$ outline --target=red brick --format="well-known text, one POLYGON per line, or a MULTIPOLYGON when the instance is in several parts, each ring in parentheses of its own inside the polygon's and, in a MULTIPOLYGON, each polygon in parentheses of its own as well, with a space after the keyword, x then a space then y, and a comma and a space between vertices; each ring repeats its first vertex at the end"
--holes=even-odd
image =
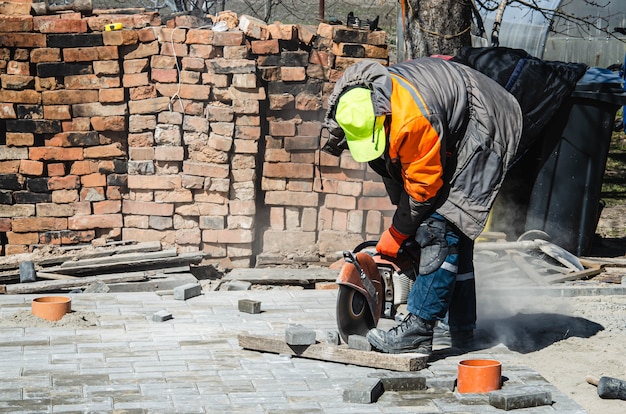
POLYGON ((358 199, 357 208, 360 210, 374 210, 378 211, 391 210, 395 210, 395 206, 392 205, 388 197, 362 197, 358 199))
POLYGON ((6 145, 19 147, 30 146, 34 145, 34 134, 30 133, 8 132, 6 134, 6 145))
MULTIPOLYGON (((139 59, 124 60, 123 65, 123 73, 128 74, 133 74, 137 73, 146 72, 150 66, 154 67, 154 65, 149 65, 150 62, 148 58, 143 58, 139 59)), ((161 57, 157 55, 158 56, 152 56, 152 62, 157 57, 161 57)), ((168 57, 168 59, 173 59, 175 64, 175 59, 168 57)))
POLYGON ((19 170, 20 174, 35 176, 42 176, 44 168, 44 163, 39 161, 21 160, 20 163, 20 168, 19 170))
POLYGON ((240 31, 226 31, 222 32, 213 32, 213 46, 234 46, 243 44, 244 40, 244 33, 240 31))
POLYGON ((160 53, 161 55, 170 56, 182 57, 188 55, 188 45, 179 43, 162 43, 160 53))
POLYGON ((39 241, 39 235, 37 232, 21 233, 7 232, 6 234, 7 240, 9 244, 21 244, 26 245, 37 244, 39 241))
POLYGON ((124 214, 143 215, 166 216, 171 216, 174 212, 174 204, 170 203, 140 202, 140 201, 124 200, 122 211, 124 214))
POLYGON ((68 121, 62 121, 62 129, 64 132, 79 131, 90 131, 90 118, 86 117, 76 117, 68 121))
POLYGON ((155 160, 162 161, 184 161, 184 148, 176 146, 160 146, 155 148, 155 160))
POLYGON ((80 177, 82 187, 102 187, 106 186, 106 175, 99 173, 94 173, 92 174, 84 175, 80 177))
MULTIPOLYGON (((143 86, 129 88, 129 98, 134 101, 138 100, 156 98, 157 96, 157 92, 154 85, 145 85, 143 86)), ((120 102, 124 100, 121 98, 120 102)), ((123 93, 122 96, 123 98, 123 93)))
POLYGON ((84 158, 97 158, 120 157, 125 156, 126 154, 122 147, 121 143, 113 143, 113 144, 97 146, 93 147, 88 147, 84 149, 84 158))
POLYGON ((12 231, 21 233, 54 230, 60 230, 67 229, 68 222, 66 218, 42 217, 26 217, 24 218, 14 218, 12 224, 12 231))
POLYGON ((282 136, 280 137, 289 136, 295 136, 296 130, 296 126, 295 121, 269 121, 269 131, 270 135, 275 136, 282 136))
POLYGON ((61 48, 38 48, 31 51, 30 59, 31 63, 37 63, 60 62, 61 60, 61 48))
POLYGON ((72 164, 70 170, 70 174, 80 176, 98 172, 99 166, 98 162, 94 160, 85 160, 81 161, 77 161, 72 164))
POLYGON ((65 19, 59 19, 57 20, 50 20, 40 21, 38 24, 38 28, 39 32, 44 33, 87 33, 87 23, 85 20, 65 19))
POLYGON ((102 32, 103 39, 104 45, 108 45, 115 46, 137 44, 139 37, 136 30, 116 30, 114 31, 106 31, 102 32))
POLYGON ((265 195, 265 203, 268 205, 305 206, 303 207, 317 207, 319 202, 319 194, 311 192, 302 192, 280 191, 268 191, 265 195))
POLYGON ((155 27, 148 27, 141 29, 137 30, 137 33, 139 41, 143 43, 154 42, 157 38, 156 32, 157 28, 155 27))
POLYGON ((100 89, 115 88, 120 86, 120 81, 119 77, 113 76, 101 76, 94 74, 87 74, 89 75, 84 75, 64 76, 64 87, 69 90, 76 89, 100 89))
POLYGON ((75 189, 79 187, 79 177, 75 175, 62 176, 52 177, 48 178, 48 189, 50 190, 71 189, 75 189))
POLYGON ((122 78, 122 83, 125 88, 141 86, 149 84, 148 72, 143 72, 141 73, 134 73, 124 74, 122 78))
POLYGON ((75 216, 67 219, 67 225, 69 230, 80 230, 100 228, 119 228, 123 227, 123 216, 120 214, 101 214, 97 215, 84 216, 75 216))
POLYGON ((91 205, 93 206, 93 213, 97 215, 106 214, 113 214, 121 212, 121 200, 106 200, 104 201, 95 202, 91 205))
POLYGON ((212 30, 204 29, 191 29, 187 31, 185 43, 190 44, 200 44, 211 45, 213 42, 213 36, 214 32, 212 30))
POLYGON ((67 204, 45 203, 38 203, 36 206, 36 212, 38 217, 65 217, 74 216, 75 212, 71 205, 67 204))
POLYGON ((91 117, 91 123, 93 130, 98 131, 126 131, 126 117, 122 116, 111 116, 107 117, 91 117))
POLYGON ((140 176, 128 175, 128 187, 132 189, 175 189, 182 188, 182 177, 178 175, 145 176, 140 176))
POLYGON ((280 76, 283 81, 302 81, 306 79, 306 73, 304 67, 280 67, 281 71, 280 76))
POLYGON ((133 240, 138 242, 151 241, 160 241, 165 244, 174 244, 176 239, 176 231, 172 230, 165 230, 161 231, 152 229, 150 229, 122 228, 122 238, 125 240, 133 240))
POLYGON ((253 40, 251 43, 251 49, 252 53, 261 55, 276 54, 280 53, 280 49, 278 39, 273 39, 269 40, 253 40))
POLYGON ((254 241, 254 230, 248 230, 238 229, 234 230, 226 229, 221 230, 202 230, 202 239, 204 242, 215 243, 250 243, 254 241))
POLYGON ((71 119, 71 113, 69 105, 44 105, 43 109, 44 113, 44 119, 57 120, 67 120, 71 119))
POLYGON ((15 174, 19 172, 20 160, 12 160, 8 161, 0 161, 0 174, 15 174))
POLYGON ((55 90, 53 91, 43 91, 41 94, 41 100, 44 105, 56 105, 88 103, 93 102, 98 102, 98 90, 55 90))
POLYGON ((26 15, 0 15, 0 31, 5 32, 31 32, 33 29, 33 17, 26 15))
POLYGON ((308 178, 313 179, 313 165, 293 163, 269 163, 265 162, 263 169, 263 176, 267 177, 282 178, 308 178))
MULTIPOLYGON (((99 91, 99 101, 102 103, 119 103, 125 101, 124 88, 114 88, 110 89, 103 89, 99 91)), ((132 94, 131 97, 132 100, 132 94)))
POLYGON ((105 194, 104 187, 82 187, 79 192, 80 201, 87 202, 95 202, 105 200, 105 194))
POLYGON ((47 166, 47 174, 49 177, 53 177, 64 176, 65 174, 65 165, 62 163, 49 163, 47 166))
POLYGON ((0 92, 0 102, 10 103, 33 104, 40 104, 42 99, 42 93, 32 90, 27 90, 17 91, 1 89, 0 92))
POLYGON ((152 81, 157 82, 170 83, 174 83, 178 81, 178 73, 176 69, 156 69, 156 68, 152 70, 151 77, 152 81))
POLYGON ((61 189, 63 190, 56 190, 52 192, 52 202, 62 204, 75 202, 79 201, 79 196, 77 190, 67 190, 61 189))
POLYGON ((0 218, 0 232, 7 232, 11 230, 11 219, 9 218, 0 218))
POLYGON ((29 158, 32 160, 49 160, 62 161, 83 160, 83 152, 82 148, 69 148, 47 147, 31 147, 29 150, 29 158))
POLYGON ((14 119, 17 117, 14 109, 14 105, 11 103, 0 103, 0 119, 14 119))
POLYGON ((80 62, 87 61, 110 60, 118 59, 118 49, 114 46, 95 46, 97 47, 69 48, 63 49, 63 60, 66 62, 80 62))
POLYGON ((0 33, 0 47, 13 47, 36 48, 42 48, 46 47, 46 35, 39 33, 16 33, 0 33))

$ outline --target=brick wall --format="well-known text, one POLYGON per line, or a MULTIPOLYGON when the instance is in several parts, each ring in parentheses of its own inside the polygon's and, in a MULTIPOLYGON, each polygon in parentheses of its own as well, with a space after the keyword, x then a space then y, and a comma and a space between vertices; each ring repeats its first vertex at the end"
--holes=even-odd
POLYGON ((72 245, 106 239, 147 241, 159 240, 165 245, 176 245, 179 251, 203 251, 210 262, 233 268, 281 263, 334 261, 338 253, 368 238, 377 237, 393 213, 381 183, 365 165, 354 162, 347 152, 339 159, 319 152, 319 139, 327 98, 342 71, 358 59, 369 58, 388 63, 385 33, 321 24, 317 27, 276 23, 269 25, 248 16, 224 19, 230 26, 228 31, 216 31, 192 16, 179 16, 163 24, 157 13, 83 15, 73 12, 33 17, 24 2, 4 2, 0 13, 0 237, 3 255, 27 252, 38 244, 72 245), (124 30, 104 31, 105 24, 123 22, 124 30))

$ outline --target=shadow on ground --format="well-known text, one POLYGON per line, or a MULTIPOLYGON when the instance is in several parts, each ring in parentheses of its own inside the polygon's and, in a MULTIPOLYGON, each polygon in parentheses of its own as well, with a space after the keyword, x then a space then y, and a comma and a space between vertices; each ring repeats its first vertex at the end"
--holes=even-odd
POLYGON ((551 313, 519 313, 507 318, 481 320, 479 336, 481 347, 488 347, 503 344, 509 349, 524 354, 540 350, 562 340, 572 337, 588 338, 593 336, 604 329, 602 325, 583 318, 551 313))

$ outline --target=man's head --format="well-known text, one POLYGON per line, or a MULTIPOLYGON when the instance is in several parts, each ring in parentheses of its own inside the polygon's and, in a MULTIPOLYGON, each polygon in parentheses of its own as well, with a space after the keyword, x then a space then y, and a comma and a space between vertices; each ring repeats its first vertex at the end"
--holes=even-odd
POLYGON ((385 150, 386 140, 384 125, 385 115, 377 117, 375 115, 370 89, 359 87, 348 90, 340 97, 337 104, 335 119, 344 132, 350 153, 356 162, 368 162, 380 157, 385 150))

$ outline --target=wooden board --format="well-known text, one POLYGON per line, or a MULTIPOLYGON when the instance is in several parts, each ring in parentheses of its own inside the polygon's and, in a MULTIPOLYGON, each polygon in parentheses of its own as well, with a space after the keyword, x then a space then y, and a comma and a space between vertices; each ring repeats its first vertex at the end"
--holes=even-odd
POLYGON ((311 359, 347 364, 399 371, 418 371, 426 367, 428 356, 423 354, 414 353, 396 354, 387 354, 374 351, 366 351, 351 349, 344 345, 331 345, 319 343, 308 345, 293 346, 286 343, 283 337, 274 337, 240 334, 238 338, 239 344, 242 348, 251 350, 296 356, 311 359))
POLYGON ((0 285, 0 293, 13 294, 20 294, 35 293, 65 289, 80 288, 88 285, 94 282, 99 281, 106 283, 114 283, 134 281, 142 281, 148 278, 144 275, 133 275, 129 276, 125 275, 121 276, 113 275, 111 278, 105 275, 99 276, 92 276, 73 279, 42 281, 9 285, 0 285))

